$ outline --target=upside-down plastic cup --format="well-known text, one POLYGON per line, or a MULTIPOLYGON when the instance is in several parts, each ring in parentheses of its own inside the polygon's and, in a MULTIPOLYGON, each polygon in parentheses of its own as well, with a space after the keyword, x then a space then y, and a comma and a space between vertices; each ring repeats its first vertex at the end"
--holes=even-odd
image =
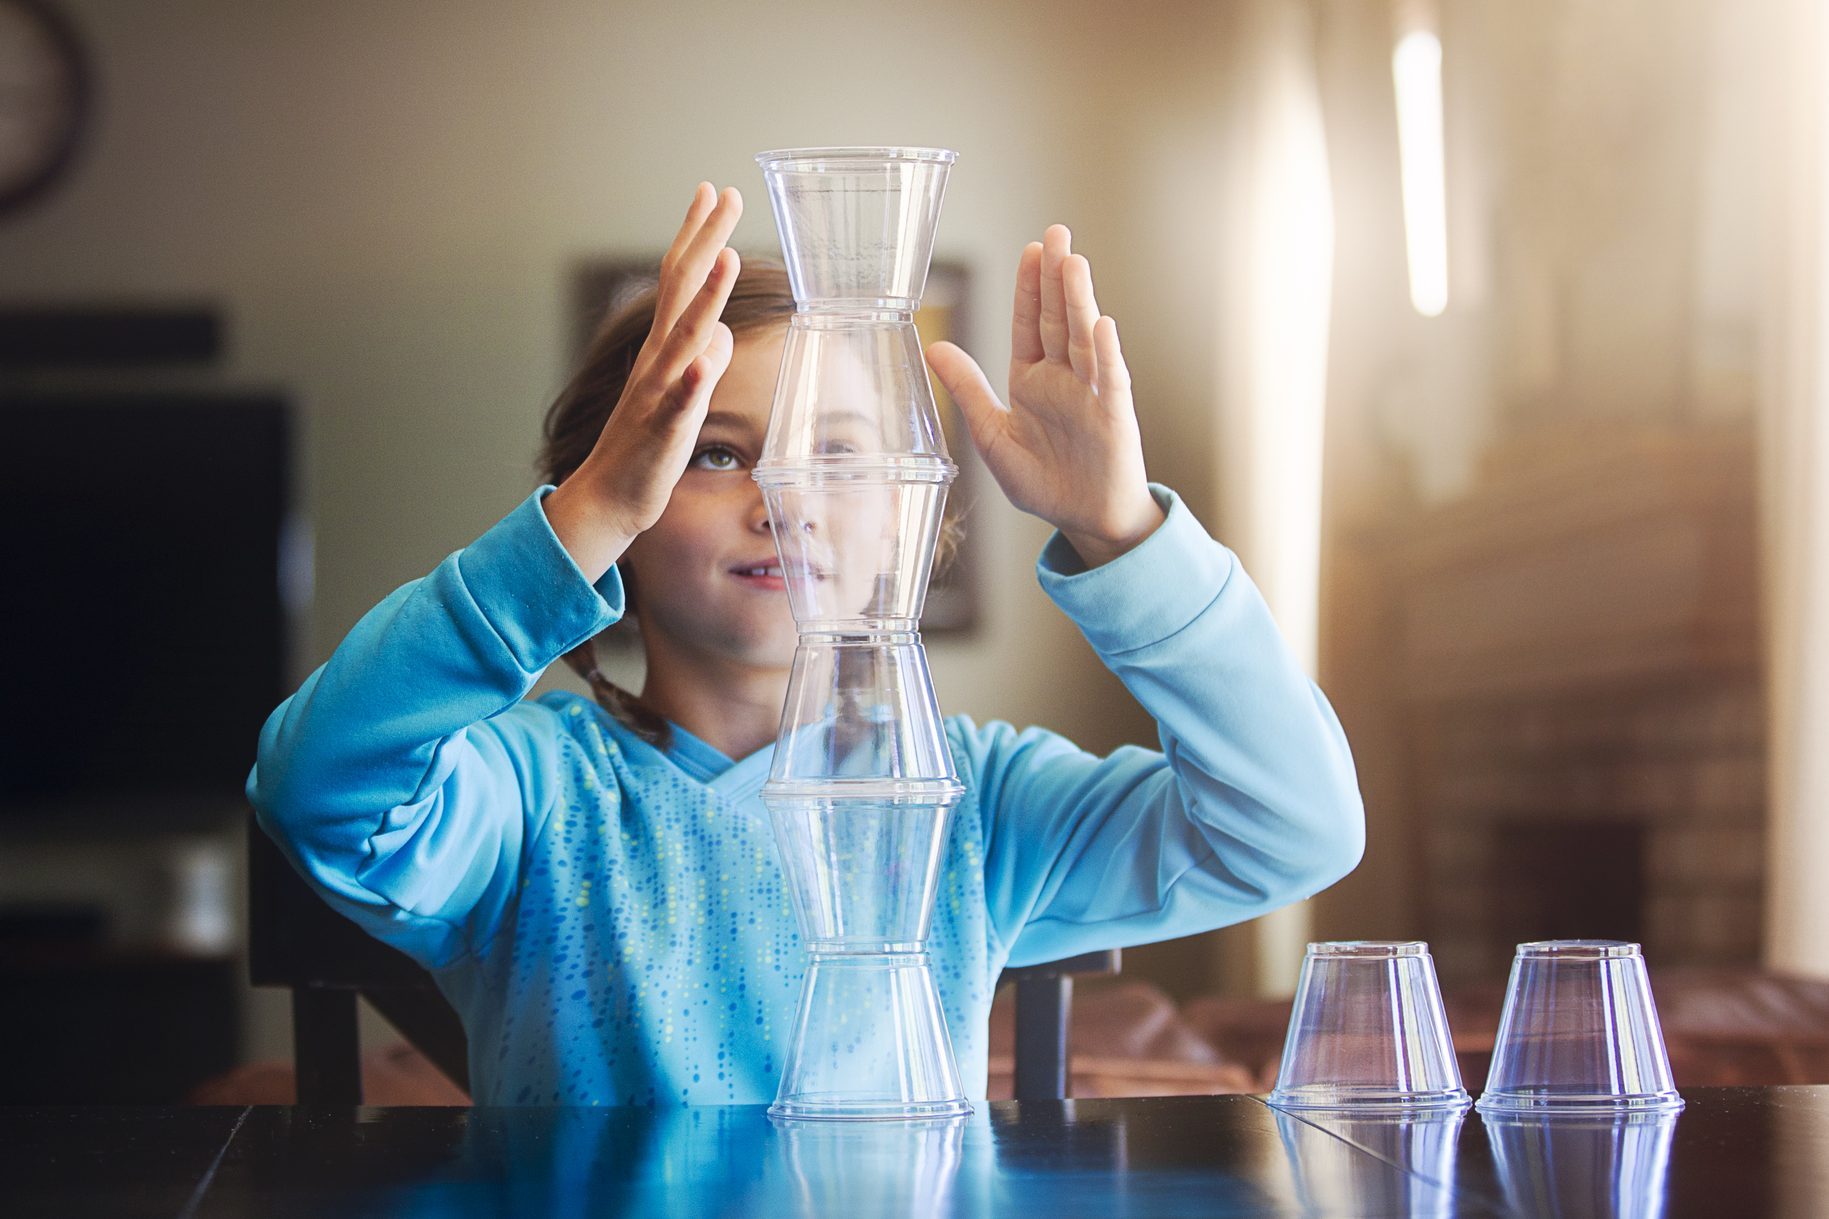
POLYGON ((950 463, 885 460, 832 464, 819 469, 792 471, 758 469, 755 476, 764 497, 792 611, 801 632, 832 632, 855 636, 883 632, 913 632, 918 625, 942 528, 947 487, 954 473, 950 463))
POLYGON ((801 629, 854 633, 915 629, 931 573, 948 487, 955 475, 913 321, 830 313, 797 314, 790 325, 767 436, 753 475, 764 494, 787 585, 790 607, 801 629))
POLYGON ((1642 953, 1636 943, 1600 940, 1560 940, 1519 944, 1514 960, 1488 1080, 1478 1108, 1491 1113, 1594 1114, 1674 1111, 1684 1106, 1674 1084, 1642 953))
POLYGON ((1311 942, 1305 955, 1276 1086, 1268 1101, 1279 1109, 1390 1112, 1464 1108, 1470 1099, 1461 1081, 1432 960, 1424 942, 1311 942))
POLYGON ((803 635, 795 654, 769 779, 770 790, 784 794, 811 792, 823 795, 882 794, 886 783, 894 794, 910 794, 910 785, 937 780, 943 787, 958 788, 957 777, 923 647, 913 633, 867 636, 803 635))
POLYGON ((946 438, 913 317, 861 314, 797 313, 788 325, 768 429, 758 463, 760 469, 808 467, 858 457, 924 458, 943 463, 949 460, 946 438))

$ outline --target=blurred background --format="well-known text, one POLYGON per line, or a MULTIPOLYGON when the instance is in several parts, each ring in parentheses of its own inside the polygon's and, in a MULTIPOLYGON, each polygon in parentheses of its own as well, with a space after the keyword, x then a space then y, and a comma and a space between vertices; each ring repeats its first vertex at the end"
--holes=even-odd
MULTIPOLYGON (((245 774, 261 721, 373 603, 491 525, 529 492, 540 420, 615 272, 656 257, 700 178, 744 190, 743 252, 778 252, 754 152, 788 145, 932 143, 959 151, 939 230, 944 324, 1001 384, 1015 256, 1051 222, 1069 223, 1126 338, 1150 469, 1241 555, 1348 728, 1367 805, 1369 849, 1357 873, 1304 906, 1239 929, 1126 952, 1122 977, 1084 988, 1075 1046, 1095 1057, 1265 1069, 1306 939, 1426 939, 1469 1026, 1492 1021, 1514 943, 1585 935, 1642 941, 1675 1034, 1694 1033, 1689 1082, 1829 1079, 1829 827, 1829 661, 1818 631, 1829 594, 1825 19, 1814 0, 1437 0, 1241 0, 679 3, 0 0, 0 579, 8 657, 0 753, 0 1100, 175 1100, 227 1071, 291 1058, 288 994, 248 985, 245 774)), ((1050 727, 1097 751, 1155 740, 1154 728, 1037 589, 1032 564, 1046 534, 981 476, 964 484, 971 571, 930 649, 944 709, 1050 727)), ((1138 1088, 1217 1087, 1222 1076, 1166 1070, 1138 1088)), ((365 1045, 392 1037, 369 1011, 365 1045)))

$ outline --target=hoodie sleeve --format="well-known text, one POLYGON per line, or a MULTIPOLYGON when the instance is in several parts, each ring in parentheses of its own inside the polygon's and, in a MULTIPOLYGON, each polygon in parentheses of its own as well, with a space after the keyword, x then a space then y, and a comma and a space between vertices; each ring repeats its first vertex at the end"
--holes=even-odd
POLYGON ((542 488, 474 543, 444 560, 430 574, 394 592, 361 619, 335 652, 265 723, 247 790, 260 823, 328 902, 380 938, 430 967, 442 968, 491 940, 518 886, 524 846, 534 841, 559 795, 557 713, 523 697, 551 662, 621 617, 624 593, 614 569, 594 586, 579 571, 545 519, 542 488))
POLYGON ((1114 561, 1087 571, 1064 539, 1055 535, 1037 564, 1041 585, 1158 724, 1161 752, 1128 746, 1100 759, 1046 730, 955 721, 954 746, 977 791, 986 839, 983 857, 991 920, 1015 967, 1088 952, 1189 935, 1249 919, 1324 889, 1355 867, 1363 851, 1363 813, 1348 745, 1333 710, 1287 649, 1262 598, 1231 552, 1210 538, 1172 491, 1154 487, 1168 520, 1142 544, 1114 561))

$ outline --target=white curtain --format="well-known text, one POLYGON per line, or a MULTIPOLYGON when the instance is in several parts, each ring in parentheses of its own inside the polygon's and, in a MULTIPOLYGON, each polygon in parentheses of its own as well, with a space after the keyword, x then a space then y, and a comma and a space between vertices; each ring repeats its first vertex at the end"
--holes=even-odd
POLYGON ((1778 971, 1829 978, 1829 231, 1829 89, 1823 80, 1829 59, 1829 18, 1819 0, 1773 0, 1753 11, 1770 20, 1769 156, 1767 284, 1762 311, 1765 350, 1761 400, 1768 698, 1770 711, 1768 875, 1766 965, 1778 971))

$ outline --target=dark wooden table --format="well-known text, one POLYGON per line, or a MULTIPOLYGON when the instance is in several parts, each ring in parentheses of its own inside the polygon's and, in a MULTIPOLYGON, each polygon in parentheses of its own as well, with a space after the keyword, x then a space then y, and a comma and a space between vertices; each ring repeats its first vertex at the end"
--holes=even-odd
POLYGON ((1664 1121, 1500 1124, 1476 1114, 1406 1123, 1297 1119, 1244 1096, 993 1103, 954 1125, 774 1125, 761 1106, 668 1110, 404 1109, 0 1109, 0 1217, 103 1216, 831 1216, 1014 1215, 1027 1219, 1173 1215, 1292 1215, 1829 1216, 1829 1087, 1693 1090, 1684 1113, 1664 1121))

